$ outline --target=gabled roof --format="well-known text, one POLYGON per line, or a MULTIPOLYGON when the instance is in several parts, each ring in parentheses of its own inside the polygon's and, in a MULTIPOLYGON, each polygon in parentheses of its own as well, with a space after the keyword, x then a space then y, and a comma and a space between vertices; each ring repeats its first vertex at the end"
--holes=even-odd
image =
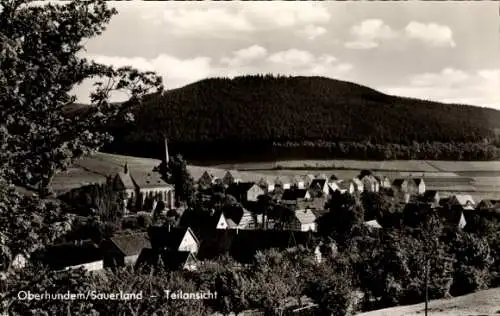
POLYGON ((404 182, 407 182, 407 179, 403 179, 399 178, 400 179, 394 179, 392 183, 393 186, 397 186, 398 187, 402 186, 404 182))
POLYGON ((327 179, 318 178, 313 180, 312 180, 310 184, 310 188, 315 189, 322 189, 327 182, 327 179))
POLYGON ((338 184, 339 183, 331 182, 333 183, 328 183, 328 186, 331 191, 341 190, 340 189, 340 188, 338 184))
POLYGON ((319 218, 329 212, 329 210, 321 209, 311 209, 311 210, 317 219, 318 218, 319 218))
POLYGON ((343 180, 337 183, 337 184, 339 188, 343 190, 347 190, 350 189, 351 185, 353 185, 353 182, 348 180, 343 180))
POLYGON ((310 224, 315 222, 316 221, 316 217, 312 211, 307 209, 303 210, 299 210, 295 211, 295 215, 301 224, 310 224))
POLYGON ((282 197, 281 198, 282 200, 291 201, 299 199, 304 199, 308 191, 307 189, 299 189, 294 188, 290 189, 286 189, 283 193, 282 197))
POLYGON ((249 190, 249 189, 255 185, 255 183, 251 182, 237 182, 239 183, 234 183, 230 184, 226 190, 226 192, 232 195, 238 196, 244 194, 246 194, 249 190))
POLYGON ((374 220, 372 220, 364 222, 364 225, 368 227, 373 228, 381 229, 382 227, 376 219, 374 220))
POLYGON ((351 181, 357 186, 359 187, 363 187, 363 183, 357 178, 353 178, 351 181))
POLYGON ((424 192, 424 198, 427 199, 433 199, 438 195, 438 191, 434 190, 426 190, 428 191, 424 192))
POLYGON ((93 242, 89 240, 85 240, 77 243, 68 243, 60 244, 48 247, 44 252, 42 257, 42 261, 54 270, 60 270, 69 267, 102 260, 103 258, 102 253, 98 246, 93 242))
POLYGON ((144 249, 141 253, 137 261, 137 266, 154 266, 158 264, 160 257, 164 267, 168 270, 175 270, 182 269, 183 267, 189 260, 196 261, 195 256, 191 252, 187 251, 173 251, 167 250, 158 252, 158 251, 151 249, 144 249))
POLYGON ((372 183, 378 183, 379 181, 375 176, 371 175, 366 175, 359 180, 364 181, 368 181, 372 183))
POLYGON ((469 203, 472 205, 475 205, 474 199, 469 195, 465 195, 460 194, 452 196, 457 200, 460 205, 465 206, 469 203))
POLYGON ((258 250, 262 250, 274 248, 283 249, 294 247, 298 245, 310 245, 313 241, 311 232, 266 230, 225 230, 207 229, 202 233, 203 243, 200 248, 200 253, 197 255, 200 260, 215 258, 228 252, 236 260, 242 262, 251 262, 254 258, 255 254, 258 250))
POLYGON ((121 182, 124 185, 125 189, 135 189, 135 186, 133 181, 129 172, 125 173, 126 172, 118 172, 116 176, 121 182))
POLYGON ((419 183, 425 183, 423 179, 421 178, 413 178, 413 180, 417 186, 421 184, 419 183))
POLYGON ((165 181, 162 177, 160 173, 151 171, 152 172, 132 172, 131 175, 133 181, 140 189, 155 188, 163 188, 167 187, 173 189, 173 186, 165 181))
POLYGON ((123 255, 126 256, 139 255, 143 248, 151 248, 151 243, 149 237, 147 233, 137 233, 133 234, 121 235, 114 236, 110 238, 111 243, 114 244, 123 255))
POLYGON ((149 227, 149 235, 151 242, 153 248, 166 248, 170 250, 177 250, 179 247, 186 233, 190 233, 199 245, 199 241, 197 237, 194 233, 189 227, 185 228, 176 227, 160 226, 149 227))
POLYGON ((310 200, 304 200, 302 199, 296 200, 296 209, 307 209, 324 210, 327 199, 324 197, 316 197, 310 200))

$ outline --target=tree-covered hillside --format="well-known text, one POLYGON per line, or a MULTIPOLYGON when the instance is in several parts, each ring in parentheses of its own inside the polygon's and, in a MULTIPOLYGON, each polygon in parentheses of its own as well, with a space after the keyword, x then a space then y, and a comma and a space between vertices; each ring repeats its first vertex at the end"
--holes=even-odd
POLYGON ((465 147, 480 144, 488 154, 474 159, 493 159, 495 149, 487 144, 493 144, 495 137, 494 128, 500 127, 500 111, 463 105, 455 105, 386 95, 369 88, 348 82, 320 77, 292 77, 261 75, 239 77, 232 79, 222 78, 206 79, 178 89, 168 91, 162 95, 150 95, 143 104, 135 108, 136 121, 133 126, 114 128, 115 141, 107 150, 124 153, 158 155, 159 151, 151 149, 162 142, 163 134, 167 135, 175 150, 181 151, 193 160, 235 158, 267 159, 278 157, 262 156, 266 152, 286 158, 308 158, 312 155, 317 156, 382 159, 403 158, 408 154, 393 155, 387 154, 395 145, 402 146, 404 152, 418 151, 416 143, 436 147, 436 152, 429 157, 421 151, 418 158, 440 159, 455 158, 455 154, 444 155, 437 152, 460 150, 449 149, 448 145, 465 147), (370 154, 367 144, 372 144, 374 148, 370 154), (311 142, 316 147, 322 150, 311 150, 311 142), (427 143, 447 143, 436 146, 427 143), (302 142, 308 142, 310 146, 302 146, 302 142))

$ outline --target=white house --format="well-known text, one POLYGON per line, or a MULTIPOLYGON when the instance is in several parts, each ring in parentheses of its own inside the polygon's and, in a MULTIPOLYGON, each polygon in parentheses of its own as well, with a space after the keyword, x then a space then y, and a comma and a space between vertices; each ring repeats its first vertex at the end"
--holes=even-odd
POLYGON ((317 230, 316 217, 313 212, 309 209, 305 209, 303 210, 296 210, 295 212, 295 216, 298 222, 298 226, 297 228, 301 231, 315 231, 317 230))
POLYGON ((417 193, 421 195, 425 193, 426 191, 426 185, 423 179, 421 178, 415 178, 413 179, 417 187, 417 193))
POLYGON ((462 206, 464 210, 471 210, 475 209, 475 202, 472 196, 463 194, 458 194, 451 197, 450 196, 449 203, 452 205, 460 205, 462 206))

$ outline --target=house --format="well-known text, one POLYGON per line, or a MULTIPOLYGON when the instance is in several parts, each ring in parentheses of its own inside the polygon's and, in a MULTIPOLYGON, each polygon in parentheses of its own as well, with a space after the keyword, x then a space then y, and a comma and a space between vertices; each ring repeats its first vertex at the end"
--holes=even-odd
POLYGON ((187 251, 191 252, 195 254, 199 251, 200 243, 198 239, 194 233, 189 227, 185 228, 165 226, 161 227, 158 226, 154 227, 149 227, 149 235, 151 243, 153 249, 159 249, 175 251, 187 251))
MULTIPOLYGON (((136 171, 130 171, 126 162, 122 172, 118 172, 115 177, 113 183, 114 189, 125 193, 126 199, 124 202, 124 206, 126 213, 130 210, 143 211, 154 211, 159 201, 161 201, 166 210, 175 209, 175 196, 174 187, 165 181, 162 176, 158 171, 152 170, 150 172, 136 171)), ((167 140, 165 140, 165 146, 166 154, 163 163, 168 164, 169 158, 167 140)))
POLYGON ((256 252, 274 248, 282 250, 301 246, 312 248, 314 244, 313 232, 282 230, 229 230, 207 229, 201 233, 202 243, 197 258, 201 260, 213 259, 225 254, 229 254, 237 261, 241 263, 249 263, 254 261, 256 252))
POLYGON ((341 193, 345 193, 354 194, 355 190, 356 190, 353 182, 349 180, 342 180, 339 182, 337 182, 337 186, 339 187, 341 193))
POLYGON ((423 178, 414 178, 413 180, 415 183, 417 191, 416 193, 420 195, 425 193, 426 191, 426 186, 423 178))
POLYGON ((323 178, 317 178, 312 181, 309 186, 309 189, 314 195, 319 196, 327 196, 330 192, 330 188, 328 184, 328 180, 323 178))
POLYGON ((353 183, 355 192, 360 193, 362 193, 364 190, 364 185, 362 181, 355 177, 356 178, 351 179, 352 183, 353 183))
POLYGON ((257 183, 266 193, 273 192, 275 188, 275 182, 265 177, 262 177, 257 183))
POLYGON ((158 251, 151 249, 144 248, 141 253, 137 262, 137 266, 143 268, 153 266, 162 265, 167 271, 186 270, 192 271, 196 270, 198 265, 198 261, 193 253, 189 251, 176 251, 166 250, 158 251))
POLYGON ((322 173, 321 174, 317 174, 315 177, 315 179, 323 179, 328 180, 328 176, 326 174, 322 173))
POLYGON ((374 220, 366 221, 363 224, 370 229, 381 229, 382 227, 379 222, 375 219, 374 220))
POLYGON ((475 209, 475 203, 472 197, 472 196, 464 194, 459 194, 451 196, 448 202, 451 205, 460 205, 465 210, 471 210, 475 209))
POLYGON ((476 209, 479 210, 489 210, 497 208, 500 206, 500 200, 484 199, 477 204, 476 209))
POLYGON ((465 227, 467 223, 464 214, 464 209, 461 205, 455 204, 450 207, 439 208, 438 213, 441 218, 442 218, 445 225, 453 227, 457 227, 461 229, 465 227))
POLYGON ((127 265, 135 265, 143 249, 151 249, 151 244, 150 239, 147 233, 134 233, 132 234, 125 234, 114 236, 105 241, 101 244, 101 248, 104 254, 104 267, 117 267, 127 265))
MULTIPOLYGON (((395 179, 392 184, 392 188, 395 195, 401 197, 405 196, 409 196, 419 194, 419 188, 414 180, 415 179, 407 178, 398 178, 400 179, 395 179)), ((423 185, 423 180, 422 183, 423 185)))
POLYGON ((306 181, 305 177, 297 175, 293 177, 293 184, 296 188, 301 189, 305 189, 307 181, 306 181))
POLYGON ((384 188, 387 189, 391 188, 391 183, 390 179, 386 176, 375 176, 375 177, 378 181, 380 184, 380 188, 384 188))
POLYGON ((218 216, 213 215, 218 217, 216 229, 254 229, 256 225, 255 220, 253 216, 249 211, 238 205, 234 205, 223 209, 218 216))
POLYGON ((217 183, 218 177, 217 178, 214 174, 207 171, 205 171, 200 177, 197 182, 200 187, 203 188, 208 188, 217 183))
POLYGON ((278 187, 280 187, 285 190, 290 189, 293 181, 288 177, 284 176, 279 176, 275 178, 274 182, 275 188, 278 187))
POLYGON ((309 209, 301 209, 295 211, 295 217, 293 221, 292 220, 292 224, 291 228, 294 230, 305 231, 313 231, 313 232, 317 231, 316 217, 313 212, 309 209))
POLYGON ((330 183, 335 182, 339 180, 337 176, 334 174, 332 174, 328 179, 330 183))
POLYGON ((234 183, 237 183, 242 182, 242 176, 238 173, 240 172, 227 170, 223 178, 222 179, 222 184, 228 186, 234 183))
POLYGON ((300 199, 307 200, 311 199, 312 197, 308 189, 286 189, 283 193, 281 200, 286 201, 295 201, 300 199))
POLYGON ((96 244, 90 240, 85 240, 72 243, 67 243, 55 245, 47 248, 41 255, 41 262, 48 265, 50 269, 58 271, 82 268, 87 271, 98 271, 103 269, 103 259, 102 252, 96 244))
POLYGON ((234 196, 238 201, 242 203, 249 202, 257 202, 259 195, 265 195, 265 191, 258 185, 252 182, 241 182, 237 183, 234 183, 228 186, 225 193, 234 196))
POLYGON ((428 190, 430 191, 426 191, 423 195, 423 200, 425 203, 429 203, 433 208, 438 207, 440 204, 440 196, 438 191, 434 190, 428 190))
POLYGON ((21 253, 18 253, 18 254, 14 256, 12 260, 11 267, 15 270, 21 270, 25 268, 28 263, 29 256, 25 255, 21 253))
POLYGON ((364 175, 360 180, 363 184, 364 191, 373 192, 379 192, 380 188, 380 184, 378 180, 372 175, 364 175))
POLYGON ((342 191, 339 186, 337 182, 329 182, 328 184, 329 190, 329 194, 332 194, 337 191, 342 191))

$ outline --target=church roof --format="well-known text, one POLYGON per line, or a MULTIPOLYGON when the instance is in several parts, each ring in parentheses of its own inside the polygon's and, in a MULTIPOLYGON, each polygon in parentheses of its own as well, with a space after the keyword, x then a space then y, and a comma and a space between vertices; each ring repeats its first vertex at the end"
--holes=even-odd
POLYGON ((151 171, 152 172, 133 172, 131 175, 132 179, 137 186, 141 189, 154 188, 167 188, 165 187, 173 188, 171 184, 167 183, 162 177, 160 173, 151 171))
POLYGON ((134 183, 131 177, 130 173, 120 172, 118 172, 117 176, 120 180, 126 189, 133 189, 135 188, 134 183))

